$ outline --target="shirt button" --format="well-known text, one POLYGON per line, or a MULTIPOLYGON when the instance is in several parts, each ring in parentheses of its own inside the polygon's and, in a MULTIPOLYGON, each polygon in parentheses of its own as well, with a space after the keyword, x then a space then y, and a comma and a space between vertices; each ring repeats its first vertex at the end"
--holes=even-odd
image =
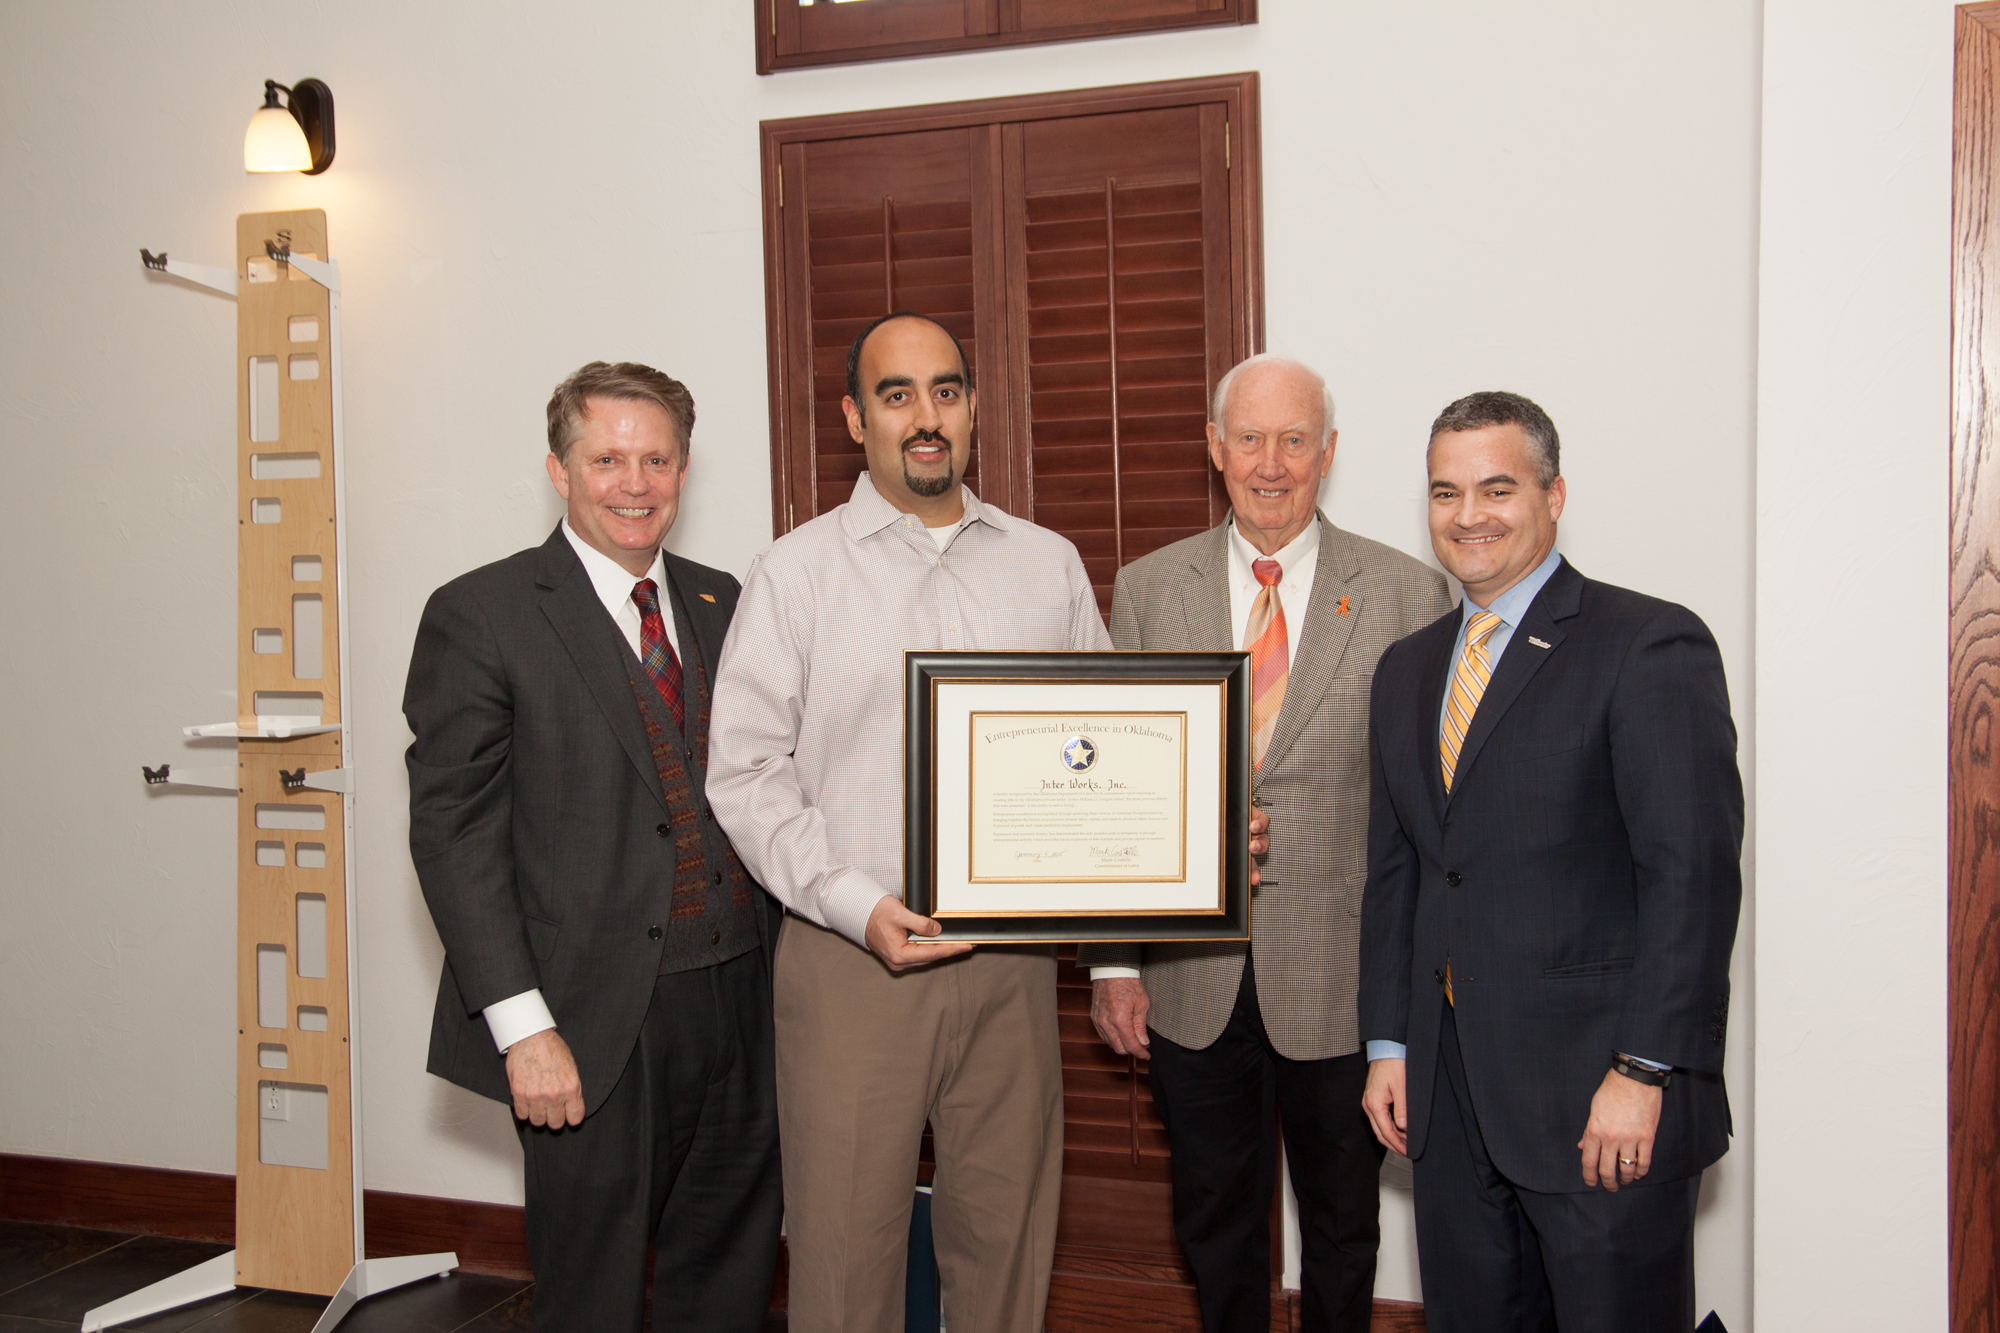
POLYGON ((1455 887, 1459 886, 1462 882, 1463 877, 1460 873, 1455 871, 1448 871, 1444 878, 1448 886, 1455 887))
POLYGON ((952 632, 957 632, 959 627, 957 622, 948 622, 948 630, 952 632))
POLYGON ((648 937, 653 940, 658 940, 662 938, 663 934, 663 929, 656 925, 649 928, 648 933, 648 937))
POLYGON ((656 834, 661 838, 667 838, 671 836, 670 826, 665 823, 661 823, 656 826, 656 834))

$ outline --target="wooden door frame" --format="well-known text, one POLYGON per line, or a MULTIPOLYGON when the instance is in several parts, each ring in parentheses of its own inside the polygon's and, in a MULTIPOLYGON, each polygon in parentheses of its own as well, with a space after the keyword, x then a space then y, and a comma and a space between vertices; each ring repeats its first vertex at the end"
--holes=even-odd
MULTIPOLYGON (((794 268, 806 262, 806 256, 788 252, 782 210, 786 183, 785 162, 801 163, 807 142, 946 129, 969 129, 999 123, 1118 113, 1217 101, 1225 107, 1231 134, 1229 179, 1232 270, 1229 281, 1245 294, 1240 314, 1233 315, 1232 340, 1247 355, 1264 347, 1264 323, 1259 104, 1259 76, 1254 71, 1218 76, 760 122, 760 145, 766 273, 767 359, 771 434, 773 537, 787 534, 795 524, 787 502, 792 474, 805 464, 812 423, 796 419, 797 395, 810 387, 796 385, 795 352, 802 338, 810 361, 809 331, 788 324, 785 298, 794 268)), ((796 202, 802 172, 795 169, 791 176, 796 202)), ((1007 339, 993 350, 1006 356, 1007 339)), ((981 361, 989 356, 982 339, 981 361)))
POLYGON ((1954 71, 1952 240, 1952 401, 1950 453, 1948 715, 1948 1138, 1950 1319, 1954 1333, 1980 1333, 2000 1325, 2000 1014, 1992 1002, 2000 989, 2000 749, 1996 749, 1996 699, 2000 699, 2000 404, 2000 350, 1986 330, 1986 320, 2000 320, 2000 31, 2000 3, 1957 7, 1954 71))

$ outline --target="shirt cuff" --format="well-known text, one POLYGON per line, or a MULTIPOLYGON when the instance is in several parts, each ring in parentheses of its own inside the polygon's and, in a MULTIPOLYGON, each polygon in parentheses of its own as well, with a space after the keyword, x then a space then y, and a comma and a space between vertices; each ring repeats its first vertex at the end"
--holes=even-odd
POLYGON ((883 897, 897 897, 886 891, 863 871, 851 869, 840 874, 829 883, 822 905, 826 925, 840 933, 865 949, 867 925, 874 910, 883 897))
POLYGON ((1368 1062, 1384 1059, 1407 1059, 1407 1044, 1384 1039, 1372 1039, 1365 1044, 1368 1062))
POLYGON ((1658 1072, 1666 1072, 1672 1069, 1673 1065, 1660 1063, 1620 1052, 1624 1058, 1631 1063, 1658 1072))
POLYGON ((498 1050, 503 1054, 514 1044, 539 1032, 555 1028, 556 1024, 539 988, 520 993, 487 1006, 482 1013, 498 1050))
POLYGON ((1094 981, 1111 978, 1140 978, 1142 974, 1139 969, 1125 966, 1106 965, 1091 967, 1089 971, 1090 979, 1094 981))

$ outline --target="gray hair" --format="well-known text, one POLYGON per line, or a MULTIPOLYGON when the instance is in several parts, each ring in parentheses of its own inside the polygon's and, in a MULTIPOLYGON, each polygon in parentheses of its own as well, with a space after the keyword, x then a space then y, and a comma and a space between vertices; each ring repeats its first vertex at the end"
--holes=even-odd
POLYGON ((1545 491, 1560 474, 1560 445, 1557 431, 1550 417, 1540 406, 1524 396, 1506 391, 1482 391, 1467 395, 1449 404, 1436 419, 1431 428, 1426 454, 1428 460, 1430 448, 1440 434, 1507 425, 1517 425, 1526 436, 1538 486, 1545 491))
POLYGON ((1263 365, 1280 365, 1294 369, 1302 373, 1318 386, 1322 398, 1324 414, 1323 430, 1330 433, 1335 427, 1335 400, 1323 376, 1309 366, 1295 359, 1281 354, 1267 352, 1254 355, 1240 362, 1225 373, 1216 386, 1212 399, 1210 420, 1218 426, 1224 425, 1224 412, 1230 391, 1240 373, 1247 369, 1263 365))

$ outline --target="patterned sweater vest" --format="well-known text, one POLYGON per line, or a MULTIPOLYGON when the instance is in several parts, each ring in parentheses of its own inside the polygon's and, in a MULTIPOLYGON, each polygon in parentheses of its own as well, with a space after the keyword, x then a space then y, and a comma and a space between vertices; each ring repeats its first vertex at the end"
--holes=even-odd
MULTIPOLYGON (((674 850, 673 889, 659 972, 664 975, 719 964, 758 947, 754 884, 710 811, 698 777, 706 770, 710 692, 699 653, 682 659, 693 664, 692 746, 674 728, 671 714, 635 661, 629 674, 670 814, 669 830, 674 850)), ((679 641, 689 643, 692 639, 683 627, 679 641)))

